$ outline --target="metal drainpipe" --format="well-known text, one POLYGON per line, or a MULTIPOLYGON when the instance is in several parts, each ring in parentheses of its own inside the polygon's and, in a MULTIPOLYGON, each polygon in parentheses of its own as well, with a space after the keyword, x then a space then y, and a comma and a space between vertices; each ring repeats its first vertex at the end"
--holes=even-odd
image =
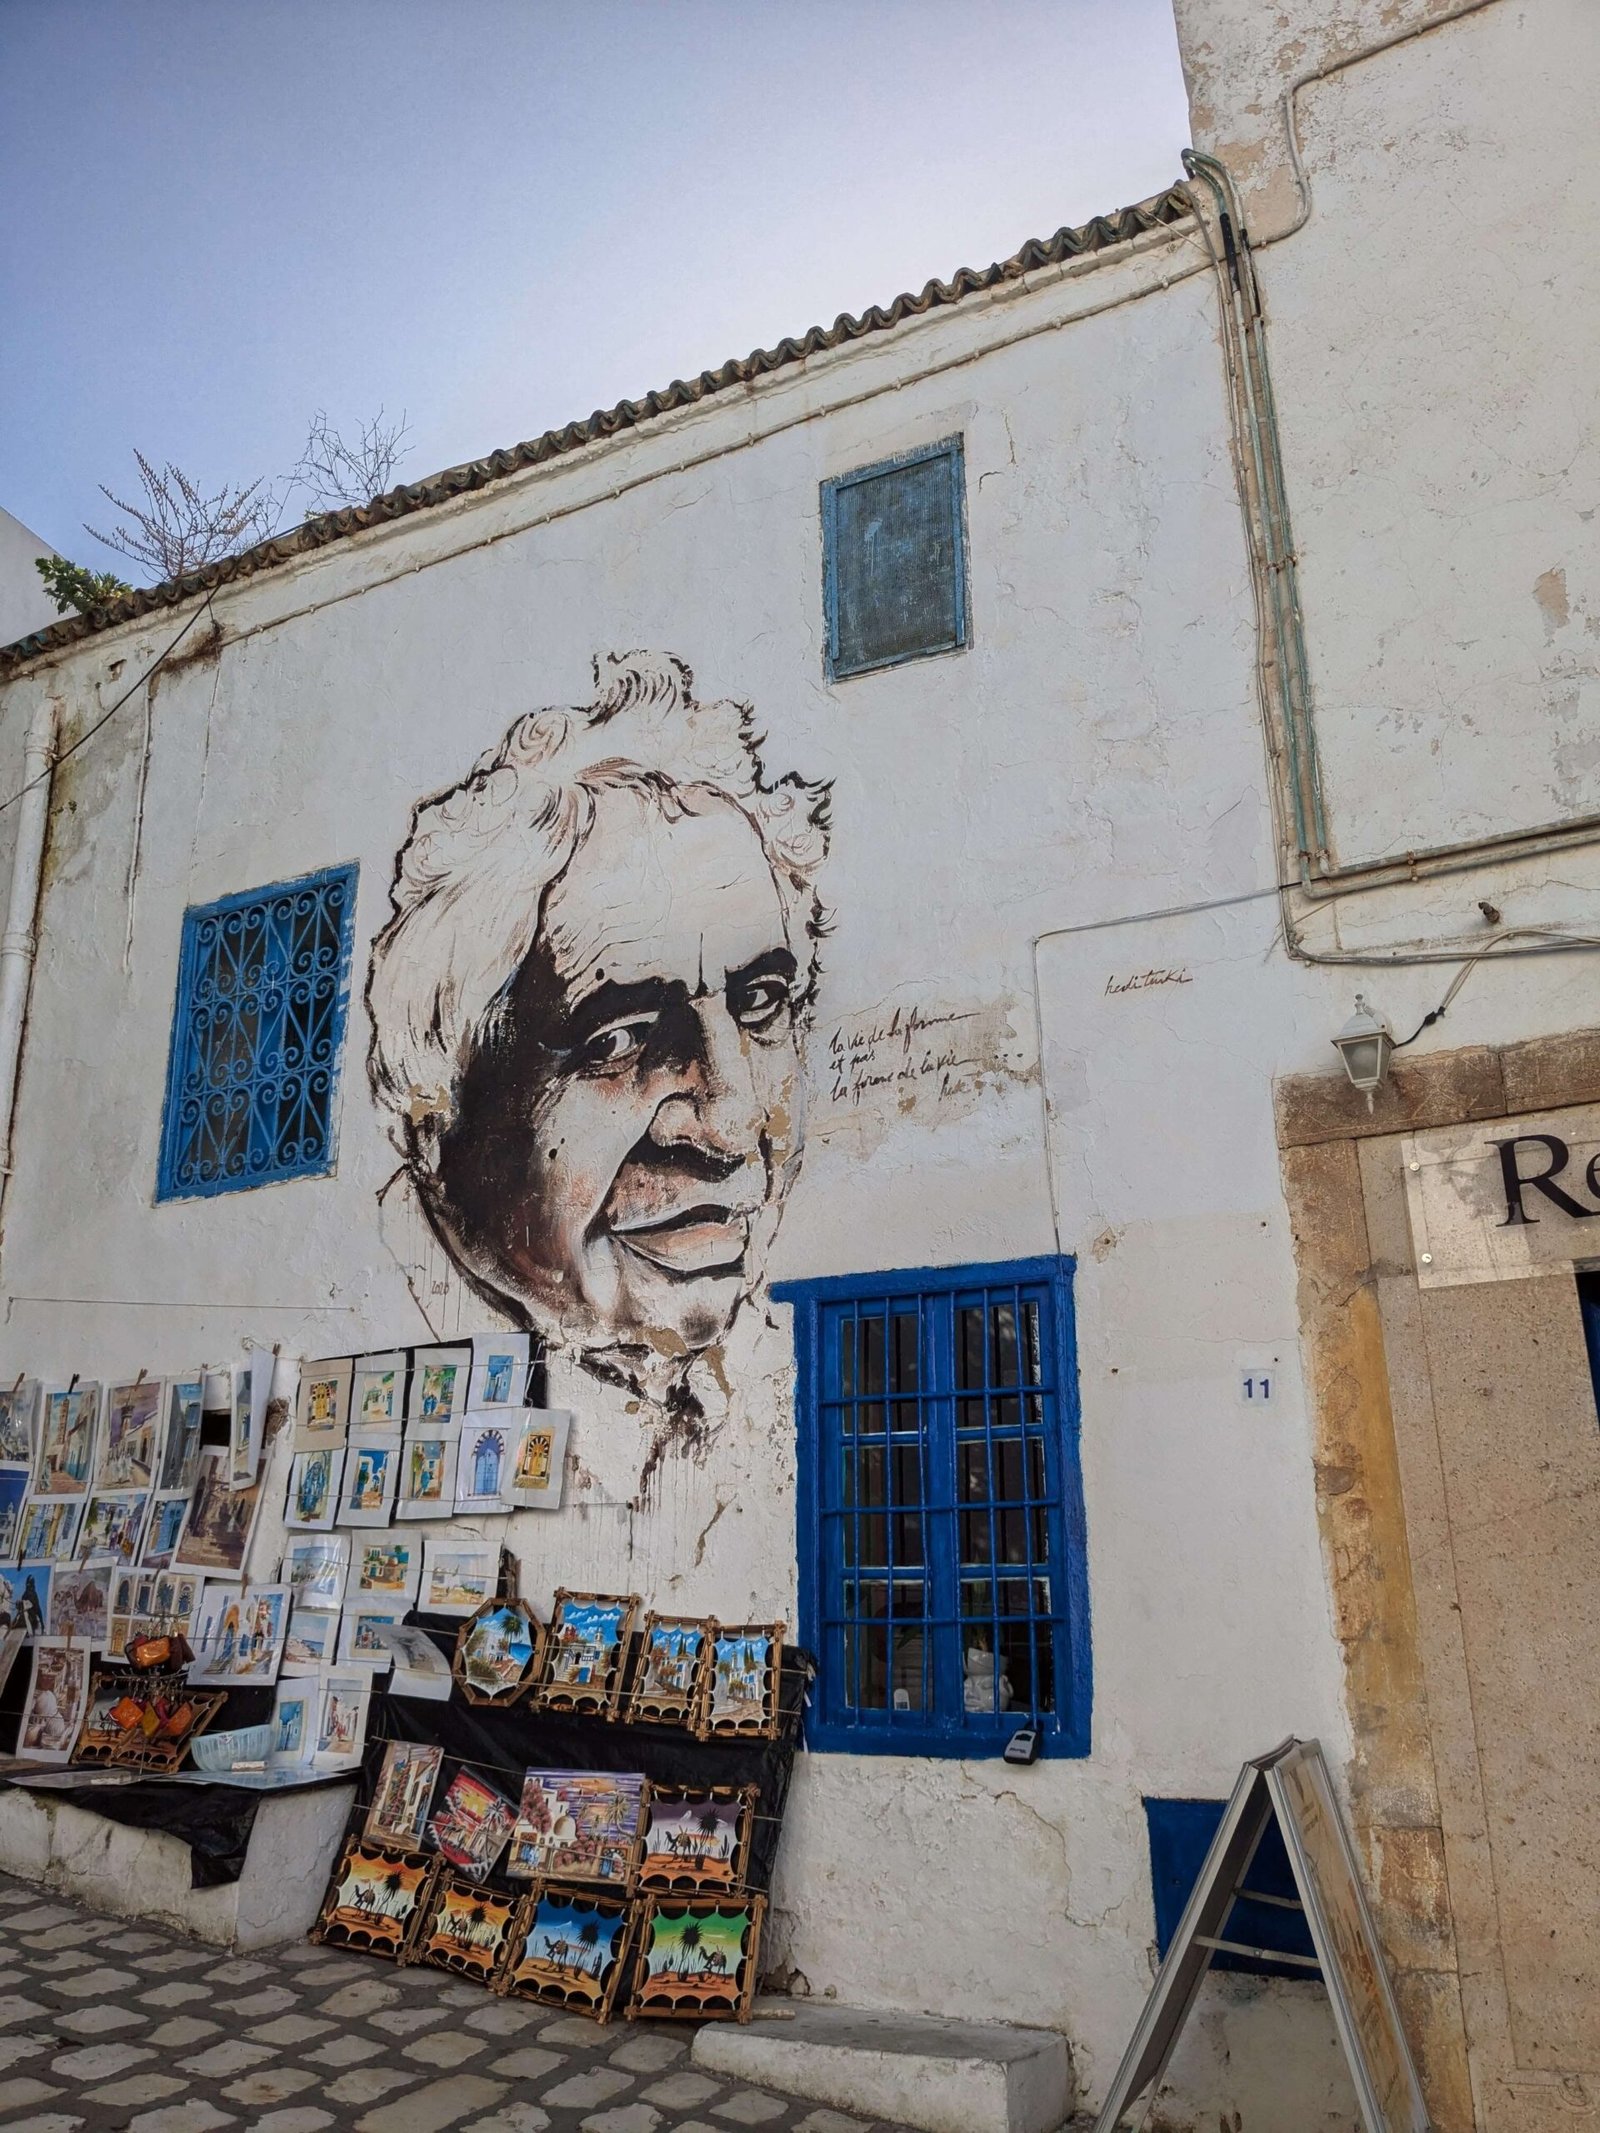
POLYGON ((13 1127, 19 1063, 36 949, 38 909, 58 726, 58 705, 48 698, 37 708, 26 735, 24 779, 20 799, 5 930, 0 937, 0 1250, 3 1246, 3 1214, 12 1167, 13 1127))

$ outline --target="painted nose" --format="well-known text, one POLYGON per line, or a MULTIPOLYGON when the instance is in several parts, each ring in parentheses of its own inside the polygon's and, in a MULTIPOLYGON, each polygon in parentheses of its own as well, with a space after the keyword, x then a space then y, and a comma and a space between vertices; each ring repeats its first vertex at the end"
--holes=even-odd
POLYGON ((690 1004, 699 1035, 681 1076, 681 1087, 660 1104, 651 1127, 651 1138, 664 1147, 689 1146, 713 1156, 737 1162, 752 1159, 759 1146, 766 1116, 758 1095, 756 1071, 748 1040, 728 1012, 725 1000, 713 996, 690 1004))

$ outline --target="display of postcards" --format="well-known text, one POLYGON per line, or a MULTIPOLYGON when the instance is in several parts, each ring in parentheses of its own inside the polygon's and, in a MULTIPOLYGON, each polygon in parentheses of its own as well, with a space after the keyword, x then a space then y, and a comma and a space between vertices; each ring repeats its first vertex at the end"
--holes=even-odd
POLYGON ((20 1464, 31 1472, 35 1459, 40 1391, 40 1381, 34 1378, 22 1377, 12 1386, 0 1388, 0 1464, 20 1464))
POLYGON ((340 1617, 338 1611, 305 1607, 297 1602, 292 1605, 281 1670, 283 1676, 303 1676, 322 1672, 336 1662, 340 1617))
POLYGON ((360 1668, 383 1671, 391 1667, 393 1655, 376 1633, 378 1628, 401 1622, 408 1609, 407 1601, 360 1600, 348 1602, 342 1615, 337 1663, 344 1668, 360 1668))
POLYGON ((202 1379, 198 1376, 170 1380, 166 1387, 166 1414, 156 1486, 161 1492, 188 1495, 193 1489, 197 1476, 202 1434, 202 1379))
POLYGON ((312 1760, 319 1769, 353 1768, 360 1763, 364 1743, 369 1699, 370 1675, 355 1671, 324 1673, 319 1680, 317 1733, 312 1760))
POLYGON ((64 1763, 76 1743, 87 1702, 90 1674, 90 1647, 55 1637, 36 1638, 33 1648, 33 1672, 15 1750, 18 1758, 64 1763))
POLYGON ((402 1421, 406 1370, 406 1360, 403 1350, 357 1357, 354 1363, 350 1410, 350 1433, 352 1437, 363 1432, 398 1432, 402 1421))
POLYGON ((544 1632, 525 1603, 512 1598, 489 1601, 463 1623, 458 1635, 452 1671, 469 1703, 512 1703, 535 1682, 544 1646, 544 1632))
POLYGON ((394 1669, 388 1693, 393 1696, 448 1702, 453 1683, 451 1662, 422 1627, 402 1623, 386 1624, 373 1624, 372 1635, 392 1654, 394 1669))
POLYGON ((169 1570, 162 1572, 114 1570, 111 1583, 110 1617, 106 1648, 108 1656, 121 1658, 130 1642, 142 1636, 190 1635, 196 1626, 195 1619, 201 1602, 202 1580, 195 1574, 169 1570))
POLYGON ((646 1785, 642 1775, 531 1769, 527 1771, 505 1871, 512 1878, 554 1877, 566 1881, 603 1883, 623 1891, 630 1889, 640 1841, 646 1785))
POLYGON ((290 1594, 287 1585, 237 1587, 208 1581, 201 1600, 195 1632, 191 1638, 196 1654, 187 1677, 197 1685, 269 1685, 276 1680, 282 1659, 290 1611, 290 1594))
POLYGON ((639 1930, 639 1954, 628 2011, 629 2017, 748 2020, 757 1977, 758 1949, 766 1898, 759 1896, 698 1897, 654 1896, 645 1899, 639 1930))
POLYGON ((618 1701, 630 1634, 639 1603, 637 1595, 619 1597, 557 1590, 548 1639, 547 1657, 538 1697, 542 1708, 612 1714, 618 1701))
POLYGON ((467 1408, 473 1410, 490 1407, 520 1406, 525 1399, 530 1359, 530 1336, 524 1333, 474 1335, 472 1342, 472 1368, 467 1408))
POLYGON ((472 1357, 470 1346, 415 1349, 411 1361, 411 1376, 406 1410, 408 1420, 444 1424, 459 1418, 466 1407, 472 1357))
POLYGON ((387 1436, 352 1440, 346 1457, 342 1507, 338 1515, 340 1524, 388 1526, 395 1497, 401 1457, 401 1441, 397 1433, 387 1436))
POLYGON ((127 1566, 137 1561, 148 1501, 147 1490, 113 1495, 96 1494, 89 1499, 75 1551, 79 1562, 127 1566))
POLYGON ((621 1896, 589 1889, 540 1882, 522 1900, 507 1938, 496 1991, 583 2013, 602 2023, 609 2019, 626 1966, 635 1908, 621 1896))
POLYGON ((442 1748, 395 1740, 388 1741, 363 1830, 368 1841, 416 1850, 421 1842, 443 1756, 442 1748))
POLYGON ((477 1881, 486 1877, 503 1850, 517 1817, 511 1801, 464 1766, 452 1779, 439 1809, 427 1823, 426 1838, 450 1864, 477 1881))
POLYGON ((295 1453, 292 1458, 285 1521, 289 1528, 308 1530, 331 1530, 338 1512, 346 1453, 342 1447, 328 1447, 295 1453))
POLYGON ((0 1567, 0 1630, 22 1628, 27 1636, 36 1638, 52 1631, 50 1612, 52 1579, 57 1574, 48 1561, 25 1561, 20 1566, 0 1567))
POLYGON ((567 1442, 573 1417, 569 1411, 529 1408, 516 1409, 506 1418, 513 1426, 512 1460, 507 1491, 516 1509, 558 1510, 562 1499, 567 1442))
POLYGON ((61 1566, 54 1574, 49 1604, 51 1633, 104 1650, 109 1635, 110 1587, 115 1572, 109 1567, 61 1566))
POLYGON ((308 1764, 314 1749, 317 1718, 318 1688, 315 1680, 291 1679, 279 1683, 275 1692, 272 1722, 273 1732, 267 1760, 272 1767, 298 1767, 308 1764))
POLYGON ((395 1512, 396 1519, 409 1520, 449 1518, 454 1514, 460 1432, 457 1424, 423 1422, 409 1424, 405 1440, 395 1512))
POLYGON ((628 1723, 658 1723, 690 1728, 697 1719, 715 1625, 707 1620, 666 1616, 651 1611, 645 1615, 637 1662, 624 1713, 628 1723))
POLYGON ((709 1679, 698 1730, 702 1737, 731 1736, 772 1737, 777 1733, 783 1623, 731 1626, 716 1624, 709 1679))
POLYGON ((234 1490, 249 1488, 257 1482, 266 1441, 266 1423, 276 1359, 269 1350, 256 1350, 246 1363, 234 1367, 231 1374, 231 1393, 228 1476, 234 1490))
POLYGON ((161 1380, 142 1378, 134 1383, 106 1387, 98 1461, 93 1483, 94 1492, 151 1489, 159 1468, 161 1427, 164 1417, 164 1386, 161 1380))
POLYGON ((420 1583, 423 1545, 421 1536, 388 1532, 370 1539, 357 1535, 353 1539, 346 1591, 350 1597, 383 1601, 414 1601, 420 1583))
POLYGON ((308 1361, 301 1366, 296 1415, 295 1450, 300 1451, 343 1445, 346 1440, 353 1369, 350 1357, 308 1361))
POLYGON ((280 1580, 289 1586, 295 1605, 337 1610, 343 1600, 351 1542, 349 1535, 333 1534, 317 1536, 287 1535, 280 1567, 280 1580))
POLYGON ((230 1484, 227 1449, 215 1446, 203 1448, 189 1515, 173 1558, 174 1567, 200 1570, 215 1576, 240 1577, 259 1508, 261 1488, 260 1478, 248 1487, 236 1489, 230 1484))
POLYGON ((665 1788, 651 1785, 645 1811, 643 1839, 636 1881, 640 1890, 685 1893, 738 1888, 743 1884, 753 1827, 757 1788, 665 1788))
POLYGON ((70 1562, 73 1558, 84 1507, 82 1498, 60 1499, 30 1497, 25 1504, 17 1552, 19 1559, 70 1562))
POLYGON ((190 1499, 187 1494, 156 1495, 150 1505, 139 1562, 145 1568, 165 1568, 170 1566, 188 1514, 190 1499))
POLYGON ((514 1508, 509 1489, 515 1443, 514 1416, 510 1411, 502 1414, 468 1414, 461 1427, 457 1461, 455 1511, 483 1516, 508 1513, 514 1508))
POLYGON ((19 1468, 0 1468, 0 1561, 14 1560, 20 1538, 23 1515, 30 1477, 27 1469, 19 1468))
POLYGON ((417 1605, 419 1612, 455 1616, 471 1615, 495 1594, 499 1577, 500 1549, 494 1544, 459 1540, 449 1535, 426 1540, 423 1581, 417 1605))
POLYGON ((81 1497, 87 1493, 97 1448, 102 1389, 98 1383, 45 1389, 35 1479, 35 1494, 41 1497, 81 1497))
POLYGON ((405 1949, 436 1865, 433 1859, 351 1837, 335 1865, 317 1922, 309 1938, 330 1947, 343 1947, 397 1960, 405 1949))
POLYGON ((441 1869, 429 1890, 406 1961, 448 1969, 487 1983, 497 1970, 519 1901, 518 1897, 488 1889, 466 1874, 441 1869))

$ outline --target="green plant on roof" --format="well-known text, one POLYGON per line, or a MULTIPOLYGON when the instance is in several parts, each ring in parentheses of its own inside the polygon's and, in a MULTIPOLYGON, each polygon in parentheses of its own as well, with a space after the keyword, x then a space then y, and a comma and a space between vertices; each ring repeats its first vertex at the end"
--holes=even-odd
POLYGON ((113 572, 97 573, 57 556, 36 558, 35 566, 60 613, 79 612, 86 614, 109 605, 113 600, 133 589, 113 572))

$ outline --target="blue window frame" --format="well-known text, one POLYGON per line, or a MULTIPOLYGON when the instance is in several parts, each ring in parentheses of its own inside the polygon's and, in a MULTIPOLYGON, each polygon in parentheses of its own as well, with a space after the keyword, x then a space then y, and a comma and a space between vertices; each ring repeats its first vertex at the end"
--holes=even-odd
MULTIPOLYGON (((1158 1955, 1165 1957, 1228 1805, 1220 1800, 1146 1797, 1145 1801, 1158 1955)), ((1243 1896, 1235 1902, 1215 1937, 1252 1947, 1312 1957, 1316 1951, 1303 1912, 1283 1906, 1298 1903, 1298 1890, 1276 1817, 1269 1819, 1245 1879, 1249 1889, 1278 1902, 1260 1903, 1243 1896)), ((1211 1968, 1305 1980, 1313 1974, 1300 1966, 1217 1951, 1211 1958, 1211 1968)))
POLYGON ((822 483, 826 673, 834 680, 965 647, 969 637, 963 445, 959 436, 822 483))
POLYGON ((265 1183, 331 1173, 336 1153, 335 1103, 346 1019, 358 869, 352 864, 188 909, 184 916, 157 1185, 157 1201, 242 1191, 265 1183))
POLYGON ((820 1667, 807 1739, 815 1749, 975 1758, 998 1753, 1023 1724, 1038 1724, 1044 1754, 1079 1757, 1090 1752, 1091 1666, 1070 1258, 1045 1258, 991 1265, 904 1271, 781 1284, 772 1294, 794 1305, 797 1353, 798 1535, 801 1635, 820 1667))

